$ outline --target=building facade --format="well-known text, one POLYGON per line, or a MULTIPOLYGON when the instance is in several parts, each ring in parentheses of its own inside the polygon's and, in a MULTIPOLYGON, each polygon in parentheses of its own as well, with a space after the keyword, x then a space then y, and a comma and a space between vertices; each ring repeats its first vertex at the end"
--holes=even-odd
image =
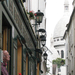
MULTIPOLYGON (((20 72, 23 75, 39 75, 41 71, 39 70, 41 70, 39 64, 41 60, 41 53, 36 52, 37 42, 37 40, 33 29, 29 19, 27 15, 26 11, 24 7, 23 2, 22 0, 0 0, 0 55, 1 55, 1 51, 3 50, 7 50, 9 53, 11 57, 10 56, 10 60, 7 65, 7 68, 9 75, 19 75, 20 72)), ((1 73, 1 61, 0 63, 0 75, 1 73)), ((2 56, 0 56, 0 60, 2 57, 2 56)))
MULTIPOLYGON (((43 17, 42 23, 39 24, 41 25, 36 25, 36 20, 34 16, 34 18, 30 18, 29 16, 29 19, 31 23, 33 29, 35 33, 36 36, 38 34, 37 31, 37 30, 41 29, 45 29, 46 31, 46 0, 26 0, 26 2, 24 2, 24 6, 25 6, 27 12, 33 12, 33 14, 37 12, 38 12, 39 9, 42 13, 43 11, 44 16, 43 17)), ((41 67, 41 71, 44 72, 39 74, 46 75, 47 68, 46 63, 48 62, 45 62, 43 58, 43 54, 42 55, 42 59, 40 65, 41 65, 40 69, 41 67)), ((42 47, 41 43, 40 42, 40 47, 42 47)), ((43 49, 41 50, 43 51, 43 49)), ((43 52, 44 53, 46 51, 43 52)), ((41 35, 39 35, 39 36, 40 36, 41 35)))
POLYGON ((66 52, 66 60, 67 74, 65 75, 75 75, 74 68, 75 70, 75 25, 74 27, 75 23, 75 0, 73 0, 73 9, 68 25, 67 23, 67 28, 64 35, 64 39, 66 40, 65 46, 66 52))

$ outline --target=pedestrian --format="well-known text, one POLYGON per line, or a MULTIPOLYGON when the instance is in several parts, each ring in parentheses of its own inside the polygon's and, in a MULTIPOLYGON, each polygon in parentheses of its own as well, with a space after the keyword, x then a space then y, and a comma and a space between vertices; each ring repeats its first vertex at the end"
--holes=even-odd
POLYGON ((7 50, 3 50, 3 63, 1 63, 1 75, 9 75, 6 68, 7 64, 7 63, 10 59, 10 56, 7 50))

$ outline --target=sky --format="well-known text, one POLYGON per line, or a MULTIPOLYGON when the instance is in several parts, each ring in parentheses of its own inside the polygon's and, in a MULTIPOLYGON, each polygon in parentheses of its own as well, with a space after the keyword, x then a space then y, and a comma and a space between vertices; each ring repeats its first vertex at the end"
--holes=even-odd
MULTIPOLYGON (((47 19, 46 24, 46 29, 47 35, 46 40, 47 38, 46 45, 50 50, 50 41, 51 35, 53 35, 54 30, 55 26, 58 22, 63 16, 64 12, 64 0, 46 0, 46 21, 47 19)), ((70 8, 69 9, 71 13, 72 11, 72 4, 73 0, 68 0, 69 2, 69 4, 70 8)))

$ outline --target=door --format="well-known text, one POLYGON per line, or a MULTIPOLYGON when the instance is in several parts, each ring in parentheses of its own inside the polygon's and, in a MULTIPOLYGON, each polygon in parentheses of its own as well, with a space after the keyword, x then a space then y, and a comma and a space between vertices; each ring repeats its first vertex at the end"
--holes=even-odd
POLYGON ((18 45, 17 50, 17 75, 19 75, 20 72, 22 75, 22 45, 19 39, 17 39, 17 45, 18 43, 17 47, 18 45))

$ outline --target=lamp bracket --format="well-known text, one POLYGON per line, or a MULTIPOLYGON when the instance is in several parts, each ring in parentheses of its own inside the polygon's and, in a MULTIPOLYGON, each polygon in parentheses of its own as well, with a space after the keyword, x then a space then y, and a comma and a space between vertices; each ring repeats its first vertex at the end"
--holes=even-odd
POLYGON ((32 24, 32 26, 35 26, 40 24, 32 24))

